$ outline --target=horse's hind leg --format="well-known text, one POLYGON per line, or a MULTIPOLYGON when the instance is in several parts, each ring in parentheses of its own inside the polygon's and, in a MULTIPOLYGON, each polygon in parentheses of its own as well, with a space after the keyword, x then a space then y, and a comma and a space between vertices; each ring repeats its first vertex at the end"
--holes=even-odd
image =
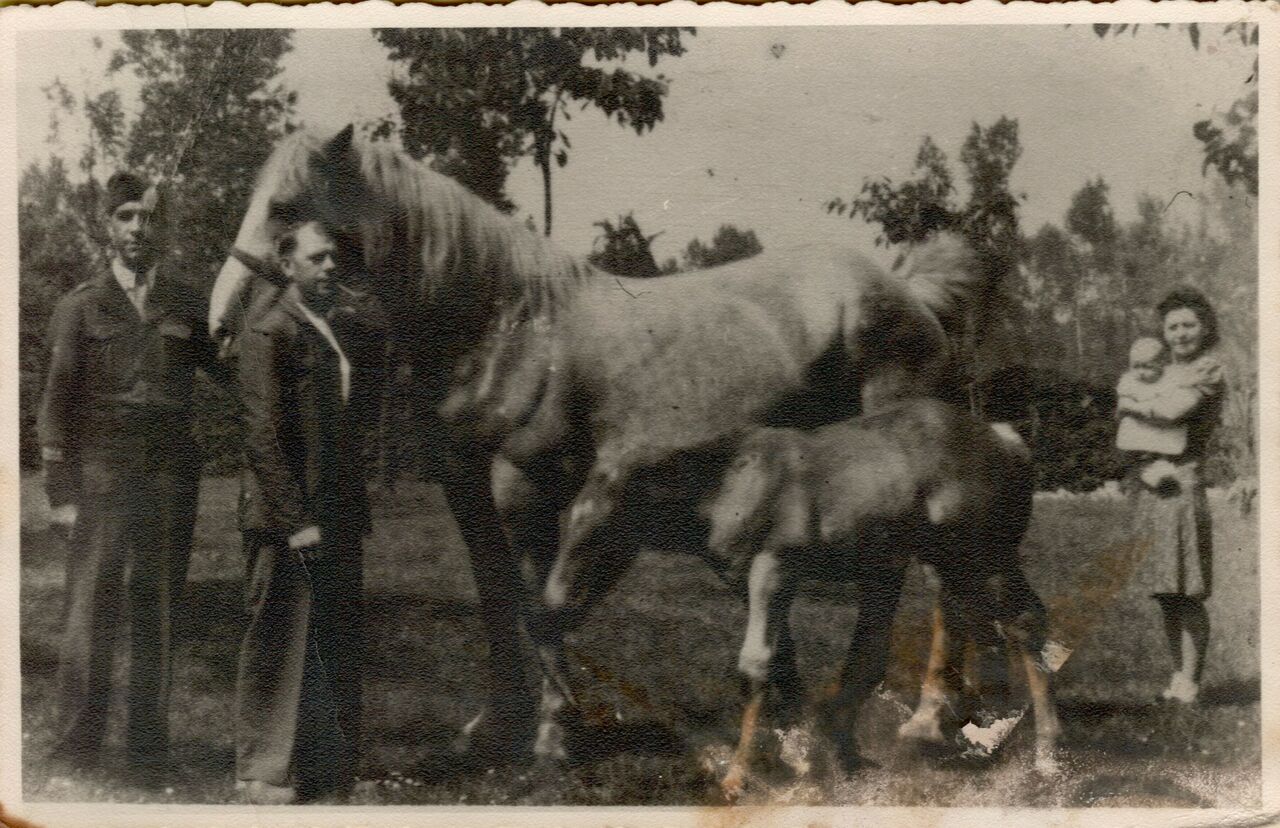
POLYGON ((778 603, 777 616, 773 624, 778 632, 773 656, 770 661, 767 683, 769 688, 768 701, 768 713, 775 722, 788 725, 793 723, 802 705, 802 689, 798 672, 797 658, 790 620, 790 610, 795 594, 795 584, 789 580, 782 587, 786 594, 780 594, 777 599, 778 603))
POLYGON ((840 760, 847 772, 869 763, 860 756, 856 746, 855 730, 861 705, 884 677, 887 665, 892 624, 902 585, 904 569, 881 571, 864 581, 854 633, 848 657, 841 673, 839 690, 835 698, 825 703, 821 719, 822 726, 834 743, 840 760))

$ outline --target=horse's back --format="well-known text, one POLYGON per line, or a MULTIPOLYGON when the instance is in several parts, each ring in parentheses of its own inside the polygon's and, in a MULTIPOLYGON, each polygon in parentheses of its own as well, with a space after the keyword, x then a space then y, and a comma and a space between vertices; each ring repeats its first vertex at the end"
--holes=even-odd
POLYGON ((779 401, 804 390, 810 382, 809 369, 841 334, 841 329, 868 281, 882 276, 868 261, 860 272, 851 274, 848 256, 810 251, 793 259, 778 251, 703 271, 649 279, 629 279, 601 276, 576 297, 564 320, 563 332, 578 381, 592 399, 593 417, 624 444, 622 449, 656 457, 723 438, 754 423, 763 423, 779 401))

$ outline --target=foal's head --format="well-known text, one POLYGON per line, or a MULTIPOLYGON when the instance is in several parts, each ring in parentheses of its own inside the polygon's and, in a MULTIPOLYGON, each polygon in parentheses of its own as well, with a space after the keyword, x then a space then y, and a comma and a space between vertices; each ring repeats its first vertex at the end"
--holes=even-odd
POLYGON ((725 474, 720 486, 705 507, 705 513, 711 525, 708 547, 720 558, 731 559, 750 553, 776 521, 779 495, 791 476, 792 468, 800 456, 792 432, 782 429, 759 429, 744 440, 733 464, 725 474))

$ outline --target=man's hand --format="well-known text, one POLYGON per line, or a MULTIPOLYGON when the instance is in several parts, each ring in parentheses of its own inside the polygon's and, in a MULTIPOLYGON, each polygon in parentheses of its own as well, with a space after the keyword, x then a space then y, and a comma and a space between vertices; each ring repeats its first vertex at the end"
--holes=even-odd
POLYGON ((300 530, 291 535, 288 539, 288 544, 291 549, 304 549, 319 546, 321 542, 321 533, 318 526, 312 525, 300 530))
POLYGON ((52 508, 49 516, 50 528, 65 540, 69 539, 78 517, 78 506, 72 502, 52 508))

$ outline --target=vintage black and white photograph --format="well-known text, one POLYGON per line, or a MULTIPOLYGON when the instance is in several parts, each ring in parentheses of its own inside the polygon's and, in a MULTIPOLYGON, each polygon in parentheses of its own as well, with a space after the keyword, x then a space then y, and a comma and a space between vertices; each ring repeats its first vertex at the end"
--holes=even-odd
POLYGON ((1262 803, 1259 367, 1259 143, 1259 26, 1254 17, 1002 25, 700 25, 691 25, 208 28, 20 28, 14 41, 17 242, 6 272, 16 282, 21 544, 14 554, 20 662, 3 664, 21 714, 21 802, 253 806, 258 817, 326 806, 881 806, 1260 810, 1262 803))

